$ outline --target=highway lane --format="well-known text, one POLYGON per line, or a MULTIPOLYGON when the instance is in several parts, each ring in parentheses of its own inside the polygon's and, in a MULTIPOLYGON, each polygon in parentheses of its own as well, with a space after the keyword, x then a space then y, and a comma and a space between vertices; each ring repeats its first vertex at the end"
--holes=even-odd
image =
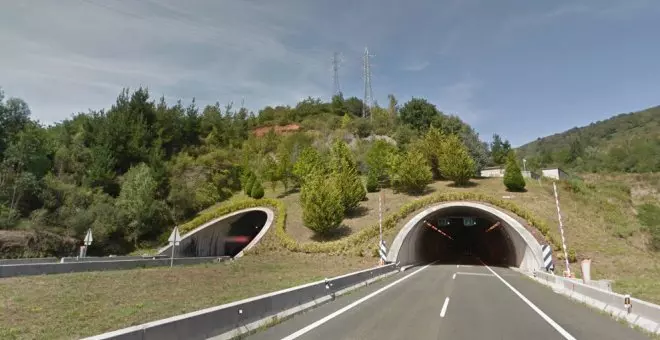
POLYGON ((248 337, 248 339, 368 339, 525 339, 619 339, 634 340, 649 339, 645 335, 589 308, 568 299, 508 268, 492 268, 474 264, 470 265, 433 265, 404 272, 336 300, 248 337))

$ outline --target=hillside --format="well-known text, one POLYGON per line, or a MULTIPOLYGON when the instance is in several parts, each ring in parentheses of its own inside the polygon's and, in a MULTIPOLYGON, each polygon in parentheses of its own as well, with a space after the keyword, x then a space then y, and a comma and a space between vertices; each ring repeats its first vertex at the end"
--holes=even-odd
POLYGON ((519 147, 517 151, 519 157, 528 159, 528 164, 537 167, 559 166, 564 168, 582 172, 655 172, 660 171, 660 105, 642 111, 618 115, 603 121, 599 121, 583 127, 570 129, 564 132, 545 137, 519 147))
MULTIPOLYGON (((281 249, 271 231, 260 246, 240 260, 217 266, 207 265, 179 267, 174 271, 164 268, 8 278, 1 282, 0 295, 11 296, 11 301, 19 301, 0 311, 0 335, 9 338, 61 337, 65 334, 84 336, 204 308, 245 297, 376 265, 375 249, 377 236, 358 241, 352 249, 345 249, 337 253, 324 252, 317 254, 281 249), (76 309, 76 317, 70 317, 72 306, 89 302, 89 296, 94 296, 94 308, 76 309), (196 284, 201 288, 191 291, 189 287, 196 284), (41 322, 32 322, 36 314, 41 322), (163 294, 173 297, 162 300, 163 294), (109 283, 114 290, 106 290, 109 283)), ((581 186, 569 183, 560 183, 559 188, 567 243, 573 272, 579 275, 578 260, 591 258, 593 279, 613 279, 615 291, 658 303, 660 299, 660 255, 646 249, 649 235, 634 213, 643 204, 657 200, 660 194, 660 174, 649 175, 613 174, 605 176, 589 175, 581 186)), ((550 235, 559 238, 552 184, 548 181, 529 181, 527 192, 511 193, 506 191, 500 179, 475 179, 470 187, 456 187, 445 181, 434 181, 422 195, 410 195, 383 188, 385 219, 400 213, 403 206, 441 194, 468 193, 503 199, 530 212, 549 227, 550 235)), ((328 245, 328 241, 318 241, 304 225, 298 192, 285 192, 283 185, 265 190, 268 202, 279 201, 286 212, 286 235, 310 248, 314 245, 328 245)), ((344 218, 341 239, 345 240, 375 225, 378 217, 378 193, 369 193, 366 200, 360 203, 360 213, 344 218)), ((389 245, 403 224, 420 209, 407 214, 384 235, 389 245)), ((242 194, 237 194, 230 200, 208 209, 203 214, 249 200, 242 194)), ((556 264, 559 271, 565 265, 561 262, 556 264)))
MULTIPOLYGON (((364 105, 359 98, 336 96, 330 101, 308 98, 292 106, 266 107, 256 112, 216 104, 198 107, 194 100, 186 106, 181 102, 167 103, 164 98, 152 98, 147 88, 130 91, 124 88, 109 108, 94 108, 48 127, 33 119, 28 104, 19 98, 6 98, 0 89, 0 231, 0 257, 27 257, 72 255, 88 228, 92 229, 95 241, 89 250, 88 255, 124 254, 159 244, 159 238, 175 225, 190 219, 199 212, 217 203, 226 201, 246 187, 244 175, 251 174, 263 186, 281 183, 289 190, 300 186, 300 177, 294 174, 294 164, 304 149, 313 148, 325 157, 332 143, 338 140, 350 142, 350 153, 356 157, 356 171, 365 176, 369 168, 365 157, 373 136, 385 136, 401 150, 412 144, 433 124, 444 134, 457 136, 469 152, 471 172, 485 165, 489 157, 487 148, 473 129, 457 117, 445 115, 426 99, 414 98, 400 106, 393 95, 387 107, 366 107, 369 117, 362 117, 364 105)), ((379 176, 384 177, 382 163, 379 176)))

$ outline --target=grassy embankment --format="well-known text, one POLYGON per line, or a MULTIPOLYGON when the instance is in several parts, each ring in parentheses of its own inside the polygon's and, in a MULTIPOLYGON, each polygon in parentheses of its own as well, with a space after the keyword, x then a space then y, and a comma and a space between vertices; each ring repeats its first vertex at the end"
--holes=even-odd
MULTIPOLYGON (((232 263, 183 267, 14 278, 0 280, 0 298, 4 302, 0 314, 0 338, 72 338, 89 335, 187 312, 371 266, 378 261, 372 256, 376 239, 361 243, 362 250, 339 255, 293 253, 278 248, 276 239, 271 232, 260 250, 232 263)), ((586 176, 584 184, 560 185, 560 198, 568 247, 574 251, 578 259, 591 258, 593 277, 615 279, 615 290, 660 303, 660 255, 646 250, 647 235, 635 216, 638 205, 658 199, 660 176, 619 175, 615 176, 586 176)), ((507 193, 499 179, 474 180, 475 185, 468 188, 455 188, 444 182, 434 182, 423 196, 410 196, 384 189, 384 216, 396 213, 403 204, 444 192, 474 192, 509 201, 529 211, 550 226, 550 235, 559 240, 554 199, 550 182, 529 182, 526 193, 507 193)), ((286 233, 300 243, 317 242, 312 233, 303 226, 298 192, 282 196, 281 190, 267 190, 267 197, 280 199, 287 208, 286 233)), ((358 213, 345 219, 341 237, 347 237, 377 223, 378 209, 378 193, 370 193, 358 213)), ((389 244, 406 219, 404 218, 385 234, 389 244)), ((572 270, 578 270, 578 263, 572 263, 572 270)), ((241 201, 240 195, 231 201, 241 201)))

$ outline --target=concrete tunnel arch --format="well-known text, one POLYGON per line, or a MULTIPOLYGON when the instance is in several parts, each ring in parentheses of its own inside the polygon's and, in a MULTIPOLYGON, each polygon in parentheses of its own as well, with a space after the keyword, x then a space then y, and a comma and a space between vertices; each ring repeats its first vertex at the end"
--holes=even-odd
MULTIPOLYGON (((174 257, 195 257, 218 256, 229 256, 236 258, 243 256, 246 251, 256 246, 273 225, 274 217, 274 213, 270 208, 264 207, 256 207, 243 209, 214 219, 183 235, 182 234, 180 245, 175 248, 174 257), (245 234, 245 227, 254 230, 248 232, 249 243, 238 245, 228 250, 227 239, 232 236, 232 230, 236 230, 236 225, 243 229, 241 233, 245 234), (258 228, 258 232, 254 232, 258 228)), ((158 255, 171 255, 171 246, 167 245, 158 250, 158 255)))
POLYGON ((471 247, 475 245, 482 246, 482 249, 470 249, 490 258, 485 264, 513 267, 530 272, 543 267, 543 260, 541 246, 534 236, 518 221, 500 209, 480 203, 456 201, 439 204, 430 207, 419 213, 409 220, 396 236, 387 254, 387 261, 403 265, 413 265, 444 260, 448 263, 457 260, 464 246, 471 247), (475 216, 479 222, 476 228, 469 230, 470 227, 454 226, 453 231, 458 233, 466 239, 473 238, 471 243, 464 240, 450 240, 425 225, 425 220, 431 221, 450 216, 475 216), (491 225, 500 221, 500 227, 495 228, 496 233, 484 232, 483 225, 491 225))

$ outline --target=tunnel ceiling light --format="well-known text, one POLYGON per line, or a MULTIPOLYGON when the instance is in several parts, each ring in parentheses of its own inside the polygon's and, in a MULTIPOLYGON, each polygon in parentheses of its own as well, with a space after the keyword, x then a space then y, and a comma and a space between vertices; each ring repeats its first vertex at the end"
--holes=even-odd
POLYGON ((477 222, 475 217, 465 217, 464 216, 463 221, 464 226, 474 226, 478 223, 477 222))
MULTIPOLYGON (((486 230, 485 232, 489 232, 498 227, 502 224, 499 221, 497 222, 486 230)), ((508 238, 508 235, 507 236, 508 238)))
POLYGON ((442 235, 448 238, 453 241, 454 240, 451 236, 439 229, 429 222, 425 220, 424 221, 425 225, 436 231, 442 235))

